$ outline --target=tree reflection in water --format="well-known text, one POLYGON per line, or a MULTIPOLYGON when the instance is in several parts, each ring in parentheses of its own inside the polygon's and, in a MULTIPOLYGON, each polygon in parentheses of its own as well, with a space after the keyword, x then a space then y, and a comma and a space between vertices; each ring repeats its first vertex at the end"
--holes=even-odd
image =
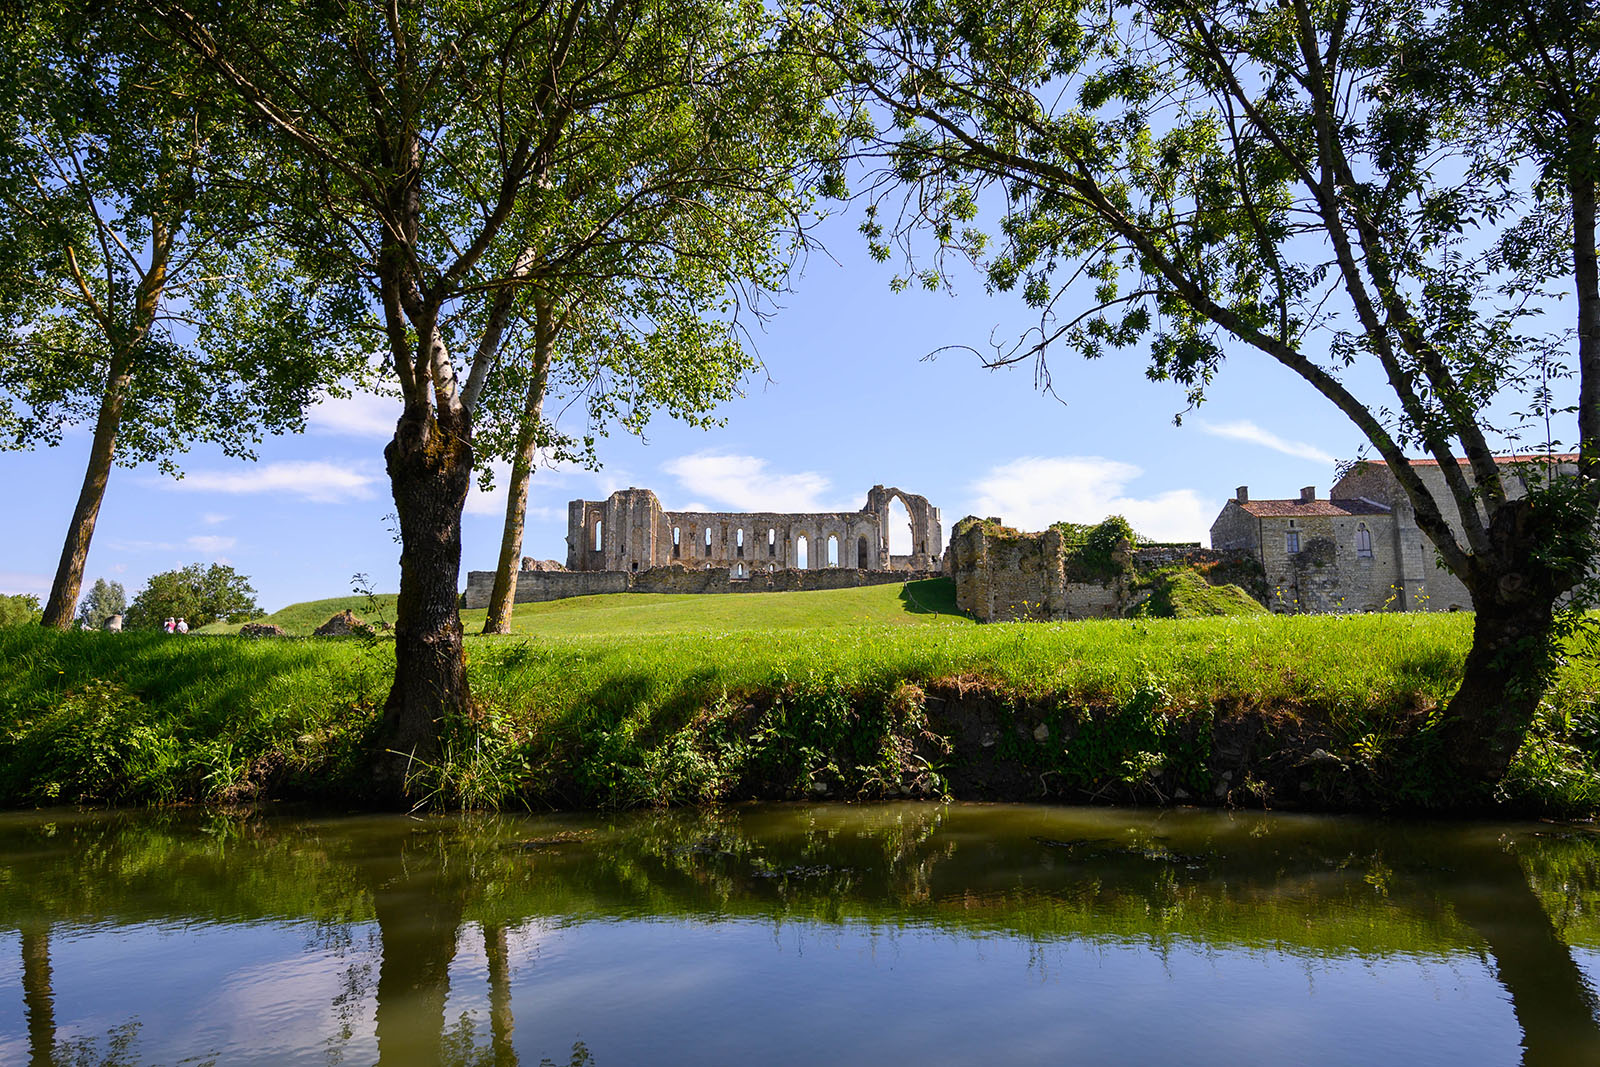
MULTIPOLYGON (((335 957, 350 952, 350 930, 375 921, 380 955, 374 984, 352 963, 332 1013, 351 1035, 358 1001, 373 1004, 379 1063, 516 1066, 559 1035, 514 1028, 513 967, 519 932, 547 924, 641 917, 926 927, 1032 941, 1159 946, 1180 940, 1217 949, 1285 950, 1333 959, 1486 951, 1514 1010, 1528 1067, 1600 1063, 1596 1000, 1568 944, 1600 947, 1600 837, 1590 832, 1543 836, 1532 828, 1381 825, 1354 820, 889 804, 870 808, 758 808, 617 818, 336 820, 103 815, 0 818, 0 848, 9 876, 0 886, 0 924, 19 931, 29 1063, 138 1062, 139 1019, 113 1029, 106 1053, 83 1039, 63 1044, 55 984, 72 979, 51 969, 51 930, 90 923, 315 921, 335 957), (452 961, 482 937, 487 1015, 447 1019, 452 961)), ((562 1067, 593 1067, 595 1057, 579 1039, 562 1067)))

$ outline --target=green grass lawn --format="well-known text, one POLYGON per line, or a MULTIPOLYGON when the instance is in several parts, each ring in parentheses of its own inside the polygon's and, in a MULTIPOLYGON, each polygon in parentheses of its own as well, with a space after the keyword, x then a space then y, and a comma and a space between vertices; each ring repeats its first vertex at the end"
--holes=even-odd
MULTIPOLYGON (((828 628, 861 625, 901 626, 974 625, 956 611, 954 585, 946 579, 929 579, 915 582, 817 591, 707 595, 620 593, 516 605, 513 615, 513 634, 562 637, 715 633, 828 628)), ((296 603, 255 621, 278 625, 294 636, 307 636, 336 613, 347 609, 370 622, 394 619, 395 594, 381 594, 373 598, 351 596, 296 603)), ((469 635, 481 631, 486 612, 477 609, 461 611, 462 624, 469 635)), ((195 632, 209 634, 237 633, 241 624, 216 623, 195 632)))
MULTIPOLYGON (((882 751, 917 743, 916 706, 925 690, 978 691, 1006 708, 1047 707, 1084 721, 1140 724, 1149 753, 1183 738, 1157 721, 1210 723, 1214 714, 1259 713, 1315 721, 1340 760, 1402 767, 1404 739, 1454 692, 1471 635, 1470 614, 1229 617, 977 625, 954 612, 952 583, 936 580, 818 592, 710 595, 618 594, 518 606, 511 636, 478 637, 483 612, 465 612, 469 678, 491 732, 453 742, 455 799, 573 806, 678 802, 724 796, 731 782, 762 778, 802 782, 820 767, 870 777, 882 751)), ((223 635, 56 633, 21 627, 0 630, 0 801, 200 799, 248 795, 251 781, 291 781, 290 795, 333 796, 360 790, 363 746, 394 675, 390 639, 243 641, 223 635)), ((1573 810, 1600 809, 1600 778, 1592 767, 1600 734, 1600 669, 1592 649, 1574 648, 1549 694, 1529 779, 1573 810)), ((268 618, 302 635, 345 606, 374 621, 394 605, 390 596, 375 614, 363 596, 292 605, 268 618)), ((1113 773, 1125 755, 1107 750, 1113 773)))

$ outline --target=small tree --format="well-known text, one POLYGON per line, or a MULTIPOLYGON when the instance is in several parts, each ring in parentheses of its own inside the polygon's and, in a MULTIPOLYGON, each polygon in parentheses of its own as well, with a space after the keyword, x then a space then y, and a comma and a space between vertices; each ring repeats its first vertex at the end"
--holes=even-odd
POLYGON ((40 617, 40 605, 38 597, 32 594, 0 594, 0 628, 37 623, 40 617))
POLYGON ((127 614, 127 600, 124 586, 119 582, 110 582, 102 577, 97 579, 89 592, 80 603, 77 617, 80 622, 97 627, 101 625, 111 616, 127 614))
POLYGON ((42 622, 64 630, 73 619, 94 528, 113 465, 153 461, 172 471, 175 457, 197 441, 216 443, 228 454, 247 458, 263 430, 299 429, 305 404, 362 368, 365 359, 335 336, 339 325, 362 313, 356 306, 290 275, 278 250, 280 234, 294 223, 265 197, 270 182, 248 119, 225 109, 195 62, 158 48, 133 20, 48 0, 0 18, 0 449, 59 445, 66 427, 92 425, 86 466, 42 622))
POLYGON ((125 624, 129 629, 151 629, 160 627, 167 617, 185 618, 193 629, 223 619, 230 622, 242 622, 260 613, 247 578, 225 564, 195 564, 152 576, 127 610, 125 624))

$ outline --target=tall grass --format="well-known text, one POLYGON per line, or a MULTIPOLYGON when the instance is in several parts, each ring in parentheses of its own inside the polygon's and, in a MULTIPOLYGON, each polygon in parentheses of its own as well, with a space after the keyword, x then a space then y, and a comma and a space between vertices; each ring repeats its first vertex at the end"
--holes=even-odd
MULTIPOLYGON (((447 731, 448 760, 431 785, 443 803, 621 804, 726 796, 732 776, 780 772, 802 785, 832 762, 842 775, 871 776, 886 747, 920 728, 904 693, 943 685, 976 686, 1002 700, 1114 709, 1137 701, 1172 719, 1254 709, 1284 710, 1313 717, 1341 735, 1379 745, 1391 723, 1442 704, 1454 690, 1472 632, 1467 615, 1278 616, 976 625, 905 611, 915 624, 844 624, 751 629, 741 606, 725 628, 653 633, 648 609, 602 636, 583 629, 626 606, 544 607, 545 634, 468 639, 469 675, 484 718, 470 730, 447 731)), ((20 628, 0 631, 0 800, 13 804, 72 800, 225 799, 254 793, 332 797, 361 792, 363 745, 392 678, 392 647, 387 640, 248 640, 226 637, 46 632, 20 628), (89 755, 45 759, 93 704, 112 708, 87 744, 125 762, 134 750, 155 752, 113 787, 57 766, 89 755)), ((1590 772, 1600 726, 1600 671, 1593 656, 1572 656, 1550 692, 1525 792, 1570 798, 1591 783, 1600 809, 1600 783, 1590 772)), ((752 596, 699 597, 698 601, 755 601, 752 596)))

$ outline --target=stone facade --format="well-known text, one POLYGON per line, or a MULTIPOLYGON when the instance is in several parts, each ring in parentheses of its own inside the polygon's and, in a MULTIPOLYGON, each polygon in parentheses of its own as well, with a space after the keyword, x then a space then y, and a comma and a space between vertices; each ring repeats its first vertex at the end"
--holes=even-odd
MULTIPOLYGON (((1314 488, 1304 488, 1296 499, 1252 500, 1247 487, 1240 487, 1210 528, 1213 549, 1246 553, 1258 561, 1265 572, 1272 610, 1287 613, 1330 613, 1360 611, 1470 611, 1471 601, 1464 584, 1438 564, 1433 545, 1417 526, 1413 507, 1385 462, 1367 461, 1356 464, 1333 486, 1327 499, 1317 499, 1314 488)), ((1460 537, 1461 525, 1437 461, 1413 460, 1411 464, 1443 507, 1452 528, 1460 537)), ((1506 479, 1511 496, 1524 494, 1527 484, 1512 471, 1506 479)), ((1573 473, 1575 456, 1552 457, 1558 473, 1573 473)), ((1506 457, 1504 465, 1529 462, 1506 457)))
MULTIPOLYGON (((665 512, 652 490, 632 488, 616 492, 604 501, 575 500, 569 504, 568 564, 524 558, 517 577, 516 603, 620 592, 726 593, 828 589, 899 582, 938 571, 943 543, 939 512, 924 497, 874 485, 861 511, 813 514, 665 512), (889 507, 897 499, 910 515, 911 553, 889 554, 889 507)), ((469 571, 462 605, 467 608, 487 607, 493 586, 493 571, 469 571)))
POLYGON ((615 571, 634 574, 669 565, 692 569, 727 568, 734 581, 790 570, 821 570, 835 567, 864 571, 929 572, 937 569, 943 546, 939 512, 924 497, 874 485, 861 511, 811 514, 682 512, 664 511, 652 490, 631 488, 613 493, 606 501, 579 500, 570 502, 567 569, 576 572, 615 571), (891 557, 887 522, 892 501, 901 500, 910 516, 912 552, 891 557))
POLYGON ((1057 528, 1031 534, 1003 527, 997 519, 981 520, 971 516, 957 524, 947 556, 946 573, 955 579, 957 608, 982 621, 1061 620, 1122 617, 1137 603, 1128 579, 1130 574, 1181 563, 1216 562, 1220 555, 1202 550, 1198 544, 1125 546, 1117 573, 1098 578, 1073 574, 1072 551, 1057 528))

